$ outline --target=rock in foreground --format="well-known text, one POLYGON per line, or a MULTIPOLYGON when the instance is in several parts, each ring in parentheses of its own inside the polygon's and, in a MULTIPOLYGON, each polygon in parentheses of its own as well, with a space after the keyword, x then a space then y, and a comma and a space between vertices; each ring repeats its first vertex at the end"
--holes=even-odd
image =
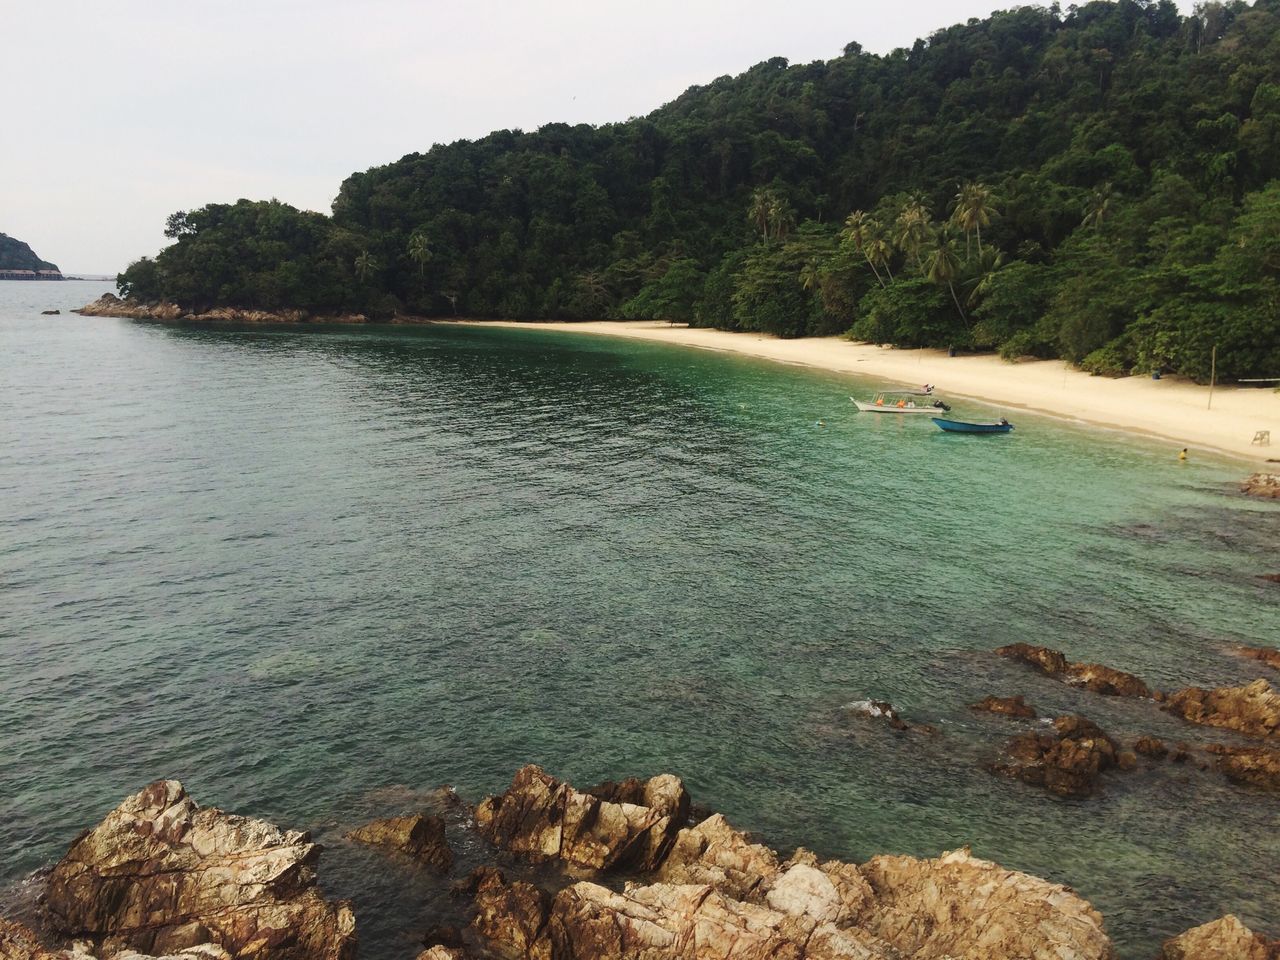
POLYGON ((259 960, 349 960, 355 952, 354 916, 348 904, 327 902, 315 888, 314 866, 321 849, 303 832, 281 830, 267 822, 199 807, 177 781, 157 781, 118 806, 95 828, 80 837, 54 869, 48 881, 47 904, 51 920, 60 935, 89 942, 101 958, 132 950, 159 956, 203 944, 214 944, 235 957, 251 955, 259 960))
POLYGON ((1094 794, 1103 771, 1119 765, 1119 753, 1114 742, 1096 725, 1081 716, 1069 715, 1054 720, 1054 732, 1029 732, 1011 740, 1000 757, 991 767, 993 772, 1012 777, 1043 788, 1061 796, 1086 797, 1094 794))
POLYGON ((440 871, 447 871, 453 863, 453 855, 445 839, 443 820, 439 817, 417 814, 374 821, 347 834, 347 838, 363 843, 397 851, 440 871))
POLYGON ((1271 941, 1252 931, 1233 915, 1229 914, 1219 919, 1192 929, 1164 942, 1160 960, 1280 960, 1280 941, 1271 941))

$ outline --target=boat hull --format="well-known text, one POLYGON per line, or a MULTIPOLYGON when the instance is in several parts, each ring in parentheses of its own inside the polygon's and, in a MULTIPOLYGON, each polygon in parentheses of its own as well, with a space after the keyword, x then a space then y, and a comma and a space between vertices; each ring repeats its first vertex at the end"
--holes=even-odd
POLYGON ((1013 425, 1006 422, 968 422, 952 420, 936 417, 931 420, 941 429, 947 432, 987 434, 992 433, 1007 433, 1013 430, 1013 425))
POLYGON ((900 407, 895 404, 878 404, 861 401, 851 397, 858 410, 863 412, 895 414, 934 414, 938 413, 938 408, 932 404, 921 406, 904 406, 900 407))

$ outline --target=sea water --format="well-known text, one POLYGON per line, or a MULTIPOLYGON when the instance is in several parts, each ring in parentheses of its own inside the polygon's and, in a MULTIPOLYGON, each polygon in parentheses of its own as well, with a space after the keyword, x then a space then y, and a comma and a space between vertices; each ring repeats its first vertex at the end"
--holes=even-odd
POLYGON ((426 789, 449 782, 471 801, 499 789, 529 761, 580 785, 628 775, 680 774, 700 802, 784 851, 802 843, 822 855, 860 860, 882 852, 931 856, 956 847, 1072 886, 1099 908, 1125 957, 1151 956, 1161 939, 1226 912, 1280 935, 1280 800, 1192 767, 1148 764, 1106 777, 1098 797, 1068 801, 986 772, 1003 742, 1029 725, 967 709, 982 696, 1022 693, 1046 716, 1080 711, 1125 743, 1142 733, 1199 743, 1232 738, 1164 715, 1152 703, 1083 693, 991 654, 998 645, 1024 640, 1137 673, 1159 689, 1250 681, 1267 669, 1232 653, 1235 644, 1277 644, 1280 588, 1257 575, 1280 572, 1280 509, 1235 492, 1246 465, 1199 455, 1179 463, 1176 443, 1138 439, 1002 407, 956 402, 956 415, 1009 416, 1012 435, 943 435, 927 419, 858 415, 848 397, 873 392, 872 381, 677 347, 539 330, 462 327, 174 327, 66 314, 103 291, 72 282, 0 285, 0 885, 0 911, 30 895, 29 879, 121 799, 157 777, 181 778, 198 801, 312 830, 328 845, 320 874, 327 891, 355 899, 365 957, 407 957, 444 902, 442 881, 418 879, 340 840, 362 817, 406 811, 426 789), (841 709, 862 698, 884 699, 939 734, 899 733, 841 709))

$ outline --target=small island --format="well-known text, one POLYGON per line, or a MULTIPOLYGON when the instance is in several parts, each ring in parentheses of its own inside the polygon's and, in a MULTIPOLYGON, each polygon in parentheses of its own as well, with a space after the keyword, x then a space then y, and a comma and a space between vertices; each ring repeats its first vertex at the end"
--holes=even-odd
POLYGON ((59 281, 65 279, 57 265, 39 258, 27 243, 0 232, 0 280, 46 280, 59 281))

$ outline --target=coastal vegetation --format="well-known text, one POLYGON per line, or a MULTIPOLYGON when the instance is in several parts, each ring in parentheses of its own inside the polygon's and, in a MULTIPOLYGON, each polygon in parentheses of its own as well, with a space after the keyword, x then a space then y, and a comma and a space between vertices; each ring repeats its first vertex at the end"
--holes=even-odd
POLYGON ((999 351, 1004 356, 1062 357, 1100 374, 1168 370, 1201 380, 1277 375, 1280 354, 1280 0, 1202 4, 1184 18, 1170 0, 1102 0, 1078 6, 1022 7, 950 27, 881 57, 851 43, 832 61, 793 65, 779 57, 690 90, 647 116, 603 126, 553 124, 444 145, 347 178, 328 217, 273 201, 214 204, 170 216, 166 231, 173 245, 133 264, 118 278, 122 295, 194 308, 229 306, 338 313, 456 315, 521 319, 650 318, 791 337, 842 333, 880 343, 999 351))

